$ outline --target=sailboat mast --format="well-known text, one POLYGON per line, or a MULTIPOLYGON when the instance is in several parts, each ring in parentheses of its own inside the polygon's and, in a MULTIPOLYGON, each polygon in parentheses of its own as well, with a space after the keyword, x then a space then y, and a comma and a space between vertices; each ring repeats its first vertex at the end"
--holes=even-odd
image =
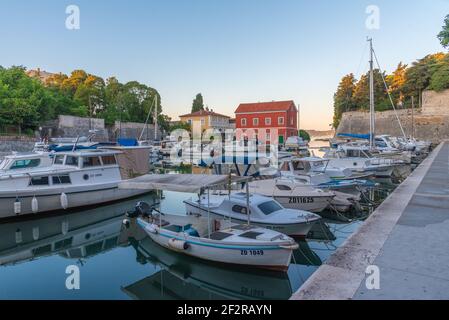
POLYGON ((156 93, 155 97, 155 101, 154 116, 154 141, 158 140, 157 139, 158 123, 158 97, 156 93))
POLYGON ((374 89, 374 66, 373 49, 372 38, 367 39, 370 43, 370 83, 369 81, 370 87, 369 89, 370 93, 370 148, 372 149, 374 148, 375 134, 375 120, 374 89))

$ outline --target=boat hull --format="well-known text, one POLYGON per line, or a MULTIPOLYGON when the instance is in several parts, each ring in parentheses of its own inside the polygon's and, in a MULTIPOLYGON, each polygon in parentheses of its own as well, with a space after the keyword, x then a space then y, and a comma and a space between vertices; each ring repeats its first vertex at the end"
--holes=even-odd
POLYGON ((120 189, 115 185, 92 189, 85 191, 79 191, 76 189, 70 190, 70 188, 58 190, 52 190, 45 193, 33 195, 34 194, 19 194, 18 198, 21 204, 21 209, 19 214, 14 214, 14 207, 17 197, 13 195, 0 195, 0 219, 5 218, 35 214, 45 213, 64 209, 61 202, 61 195, 64 191, 67 197, 67 205, 66 209, 69 209, 107 203, 132 197, 147 193, 149 191, 139 190, 130 190, 120 189), (34 196, 37 200, 38 208, 37 212, 33 212, 32 207, 32 203, 34 196))
POLYGON ((205 260, 236 265, 242 265, 266 269, 284 271, 288 270, 292 255, 292 250, 281 248, 273 244, 263 245, 258 244, 257 246, 220 243, 217 243, 211 240, 207 242, 202 238, 198 238, 188 237, 182 238, 164 231, 163 228, 160 232, 154 233, 145 228, 143 228, 153 241, 167 249, 205 260), (169 244, 170 239, 174 239, 186 241, 187 245, 187 249, 183 250, 175 250, 169 244))
POLYGON ((325 210, 328 206, 334 196, 307 196, 274 196, 274 199, 280 203, 283 207, 293 209, 302 210, 310 212, 319 213, 325 210))

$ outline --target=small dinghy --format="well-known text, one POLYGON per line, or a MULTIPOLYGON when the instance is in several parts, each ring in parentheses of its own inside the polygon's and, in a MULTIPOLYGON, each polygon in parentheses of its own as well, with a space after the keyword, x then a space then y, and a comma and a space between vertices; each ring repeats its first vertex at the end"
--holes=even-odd
POLYGON ((276 231, 248 225, 232 223, 228 221, 222 221, 200 216, 177 216, 158 213, 158 215, 151 215, 147 218, 138 218, 137 222, 154 242, 168 249, 201 259, 222 263, 241 265, 269 269, 286 271, 290 263, 293 251, 298 248, 298 244, 291 238, 276 231))

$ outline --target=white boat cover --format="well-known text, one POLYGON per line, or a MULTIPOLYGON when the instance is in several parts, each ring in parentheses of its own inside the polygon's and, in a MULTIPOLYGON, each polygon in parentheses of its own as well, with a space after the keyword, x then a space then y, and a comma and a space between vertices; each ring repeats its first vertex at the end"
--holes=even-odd
POLYGON ((163 190, 179 192, 194 193, 200 193, 205 189, 221 186, 225 186, 230 183, 249 181, 252 177, 238 177, 226 175, 189 174, 148 174, 143 176, 128 180, 119 183, 119 189, 126 189, 151 190, 163 190))

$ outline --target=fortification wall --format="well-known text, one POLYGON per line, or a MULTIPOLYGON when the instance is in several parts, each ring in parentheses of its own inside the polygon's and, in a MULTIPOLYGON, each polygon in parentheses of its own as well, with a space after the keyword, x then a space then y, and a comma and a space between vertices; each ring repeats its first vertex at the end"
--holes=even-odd
MULTIPOLYGON (((413 114, 414 132, 415 137, 419 139, 429 140, 436 143, 449 138, 449 90, 438 93, 431 91, 425 91, 423 94, 423 104, 422 109, 416 109, 413 114)), ((348 112, 343 114, 337 133, 356 133, 361 134, 369 132, 369 113, 365 111, 358 111, 356 112, 348 112)), ((402 135, 398 121, 394 111, 376 112, 376 134, 388 134, 398 136, 402 135)), ((407 136, 412 135, 412 114, 411 110, 398 110, 397 114, 402 124, 404 130, 407 136)))

